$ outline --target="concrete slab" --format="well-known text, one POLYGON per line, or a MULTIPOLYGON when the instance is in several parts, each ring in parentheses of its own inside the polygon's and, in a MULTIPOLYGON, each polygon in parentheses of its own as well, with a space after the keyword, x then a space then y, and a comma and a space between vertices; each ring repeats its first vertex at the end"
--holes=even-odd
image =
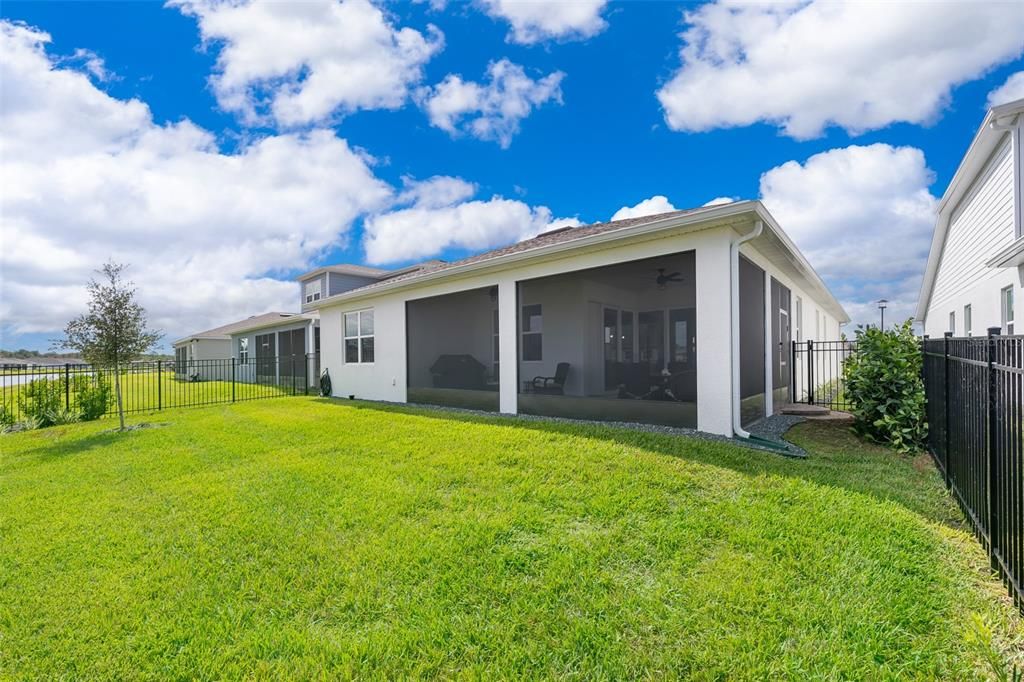
POLYGON ((803 404, 787 404, 782 407, 781 414, 805 417, 820 417, 829 415, 830 410, 822 406, 803 404))

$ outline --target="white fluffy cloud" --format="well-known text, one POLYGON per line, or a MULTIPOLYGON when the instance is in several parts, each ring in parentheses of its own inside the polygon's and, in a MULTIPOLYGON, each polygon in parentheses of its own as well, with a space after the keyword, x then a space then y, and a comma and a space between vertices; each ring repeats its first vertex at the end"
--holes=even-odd
POLYGON ((196 17, 204 43, 220 43, 216 72, 210 80, 219 103, 225 110, 236 112, 247 122, 258 123, 270 118, 285 127, 314 123, 362 109, 393 109, 402 106, 422 77, 423 65, 443 46, 443 36, 437 28, 429 25, 426 34, 411 28, 396 28, 383 11, 366 0, 305 0, 301 2, 219 2, 215 0, 171 0, 183 13, 196 17))
POLYGON ((677 208, 663 195, 656 195, 644 200, 633 206, 623 206, 612 215, 611 221, 640 217, 673 211, 677 208))
POLYGON ((480 139, 497 141, 502 148, 508 148, 513 137, 519 130, 520 122, 536 108, 550 101, 561 103, 561 83, 565 73, 555 72, 536 80, 530 78, 522 67, 505 59, 490 63, 487 69, 489 81, 483 84, 464 80, 459 75, 449 74, 438 86, 420 89, 419 98, 432 124, 452 134, 462 131, 480 139))
POLYGON ((989 68, 1017 57, 1024 49, 1024 12, 1016 2, 927 3, 901 2, 879 3, 815 1, 811 2, 763 3, 713 2, 685 14, 688 27, 682 35, 681 67, 658 94, 669 127, 684 131, 703 131, 723 127, 744 126, 763 121, 779 126, 789 136, 800 139, 820 136, 826 126, 836 125, 855 135, 897 122, 926 123, 935 118, 948 101, 952 87, 982 76, 989 68))
POLYGON ((390 203, 394 190, 373 175, 369 160, 327 130, 255 140, 231 154, 222 153, 212 135, 186 120, 170 125, 155 124, 145 103, 115 99, 96 88, 85 74, 64 66, 61 59, 47 54, 48 34, 22 25, 0 22, 0 80, 5 84, 0 110, 0 186, 4 187, 0 215, 1 320, 3 333, 54 332, 82 308, 84 283, 107 258, 132 264, 130 273, 154 322, 172 337, 270 309, 295 309, 298 292, 294 283, 273 278, 287 270, 306 267, 321 251, 343 239, 356 217, 390 203))
POLYGON ((562 41, 587 39, 603 31, 608 25, 601 15, 608 0, 479 0, 483 8, 490 17, 507 21, 512 25, 507 41, 528 45, 549 40, 558 40, 562 41))
POLYGON ((472 251, 487 249, 529 238, 549 229, 578 225, 579 221, 573 218, 553 219, 548 207, 531 207, 523 202, 496 196, 486 200, 468 200, 476 193, 476 187, 458 178, 439 176, 420 182, 408 181, 395 210, 371 217, 366 221, 363 242, 368 263, 383 264, 429 257, 449 248, 465 249, 472 251))
POLYGON ((704 207, 709 207, 733 203, 736 200, 730 197, 721 196, 714 198, 707 202, 702 205, 704 207))
POLYGON ((759 183, 763 202, 848 309, 855 322, 875 321, 875 303, 880 297, 890 300, 890 319, 912 317, 934 224, 936 198, 927 190, 934 178, 922 152, 915 148, 878 144, 835 149, 812 156, 802 164, 792 160, 763 174, 759 183))
POLYGON ((1020 71, 1013 74, 1000 86, 989 93, 987 100, 987 104, 990 108, 995 106, 1020 99, 1024 99, 1024 71, 1020 71))

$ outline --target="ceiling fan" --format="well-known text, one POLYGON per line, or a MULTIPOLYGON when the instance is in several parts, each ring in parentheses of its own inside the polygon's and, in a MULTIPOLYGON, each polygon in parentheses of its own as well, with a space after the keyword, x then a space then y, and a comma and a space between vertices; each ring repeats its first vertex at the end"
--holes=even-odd
POLYGON ((665 288, 668 282, 679 283, 683 282, 682 276, 680 272, 675 272, 665 275, 665 268, 657 268, 658 274, 656 279, 656 283, 659 288, 665 288))

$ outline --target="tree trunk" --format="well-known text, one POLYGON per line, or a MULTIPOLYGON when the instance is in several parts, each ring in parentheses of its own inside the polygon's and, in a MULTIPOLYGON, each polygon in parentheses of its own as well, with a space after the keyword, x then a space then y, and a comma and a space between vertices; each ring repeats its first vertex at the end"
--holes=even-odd
POLYGON ((114 367, 115 375, 115 388, 120 426, 120 430, 125 431, 125 424, 121 390, 119 366, 116 363, 114 367))

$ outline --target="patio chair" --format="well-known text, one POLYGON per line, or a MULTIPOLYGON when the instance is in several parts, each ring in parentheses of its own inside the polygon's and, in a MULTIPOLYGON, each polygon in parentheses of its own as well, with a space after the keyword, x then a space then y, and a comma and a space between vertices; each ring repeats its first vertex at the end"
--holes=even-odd
POLYGON ((566 362, 557 363, 555 375, 551 377, 545 377, 539 376, 534 378, 532 382, 532 389, 534 393, 552 395, 564 395, 564 386, 570 367, 570 363, 566 362))

